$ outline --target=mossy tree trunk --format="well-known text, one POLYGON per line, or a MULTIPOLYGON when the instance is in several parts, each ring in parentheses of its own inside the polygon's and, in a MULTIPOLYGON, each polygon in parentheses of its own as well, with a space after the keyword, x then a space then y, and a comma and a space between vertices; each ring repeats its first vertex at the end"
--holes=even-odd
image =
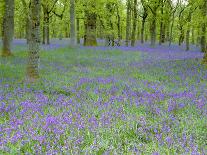
POLYGON ((29 44, 28 60, 27 69, 27 79, 29 82, 33 82, 37 79, 39 78, 39 63, 40 59, 39 55, 40 47, 40 14, 41 4, 41 0, 31 0, 30 15, 30 30, 31 34, 29 44))
POLYGON ((7 56, 11 56, 12 55, 11 48, 14 32, 14 0, 6 0, 5 3, 5 7, 3 19, 3 30, 1 31, 3 31, 2 35, 3 33, 2 39, 3 39, 2 56, 7 57, 7 56))

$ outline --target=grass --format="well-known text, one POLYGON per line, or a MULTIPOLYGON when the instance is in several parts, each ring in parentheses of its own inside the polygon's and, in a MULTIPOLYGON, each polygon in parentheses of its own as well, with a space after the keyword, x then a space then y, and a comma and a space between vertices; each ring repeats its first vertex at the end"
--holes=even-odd
MULTIPOLYGON (((0 154, 36 153, 41 154, 49 153, 60 154, 105 154, 152 154, 157 152, 160 154, 177 154, 206 153, 207 149, 206 102, 206 70, 204 66, 200 65, 200 61, 194 60, 177 60, 147 61, 141 57, 142 52, 136 52, 116 50, 109 50, 103 51, 99 50, 75 48, 64 48, 47 51, 41 51, 41 59, 40 72, 41 78, 37 84, 25 85, 22 81, 24 80, 27 54, 19 47, 11 58, 0 58, 0 88, 1 92, 0 99, 2 114, 0 118, 0 130, 3 133, 0 138, 0 154), (11 128, 12 120, 24 122, 19 124, 13 123, 14 128, 10 132, 6 130, 11 128), (202 108, 198 107, 202 98, 202 108), (43 141, 37 138, 43 135, 43 141)), ((146 53, 143 54, 147 57, 146 53)))

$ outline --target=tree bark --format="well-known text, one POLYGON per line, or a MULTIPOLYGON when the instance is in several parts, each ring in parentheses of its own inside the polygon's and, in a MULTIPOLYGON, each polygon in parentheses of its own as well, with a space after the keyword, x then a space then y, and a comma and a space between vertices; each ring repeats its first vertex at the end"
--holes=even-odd
POLYGON ((153 46, 154 47, 156 43, 156 13, 153 13, 153 18, 151 24, 151 46, 153 46))
POLYGON ((7 57, 7 56, 11 56, 12 55, 11 48, 14 32, 14 0, 6 0, 5 3, 5 7, 3 19, 3 35, 2 37, 3 41, 2 56, 7 57))
POLYGON ((94 13, 90 13, 86 11, 85 14, 86 15, 85 28, 84 44, 84 46, 97 46, 96 33, 96 23, 97 15, 94 13))
POLYGON ((184 40, 184 30, 182 26, 180 30, 179 43, 179 45, 180 47, 183 42, 184 40))
POLYGON ((127 0, 127 12, 126 27, 126 46, 129 46, 130 30, 131 30, 131 0, 127 0))
POLYGON ((203 9, 202 7, 203 12, 202 10, 203 14, 204 20, 202 24, 202 34, 201 45, 201 49, 203 53, 204 51, 204 54, 203 63, 207 64, 207 50, 206 35, 206 29, 207 21, 206 23, 207 11, 207 1, 205 0, 204 0, 203 9))
POLYGON ((40 14, 41 4, 41 0, 31 0, 30 15, 30 23, 31 34, 29 44, 28 62, 27 67, 27 79, 29 82, 33 82, 37 79, 39 78, 39 63, 40 59, 39 55, 40 47, 40 14))
MULTIPOLYGON (((206 47, 207 49, 206 44, 206 25, 207 25, 205 20, 204 20, 201 25, 201 34, 202 32, 201 37, 201 50, 202 52, 206 52, 206 47)), ((203 6, 201 7, 202 9, 202 15, 204 19, 206 19, 207 13, 207 1, 205 0, 203 2, 203 6)))
POLYGON ((50 33, 49 26, 49 21, 50 23, 49 17, 50 19, 49 14, 50 14, 48 10, 48 8, 43 7, 43 12, 44 16, 43 21, 43 42, 41 43, 49 45, 50 43, 50 34, 49 31, 50 33))
POLYGON ((190 26, 191 18, 192 14, 191 16, 192 13, 190 11, 187 19, 188 24, 187 22, 188 26, 187 24, 186 38, 186 51, 189 51, 190 49, 190 26))
POLYGON ((163 16, 164 14, 164 2, 165 1, 161 0, 161 5, 162 3, 161 8, 161 15, 160 28, 160 32, 159 45, 160 45, 165 42, 165 28, 163 16))
POLYGON ((77 18, 77 43, 80 44, 80 20, 81 19, 77 18))
POLYGON ((121 18, 119 13, 119 9, 118 5, 116 6, 117 10, 117 23, 118 37, 118 46, 120 46, 121 42, 121 18))
POLYGON ((191 39, 193 39, 191 41, 194 46, 195 42, 195 31, 193 27, 192 30, 191 29, 192 33, 191 39))
POLYGON ((75 22, 75 18, 76 20, 75 15, 75 0, 70 0, 70 40, 71 46, 76 46, 76 37, 75 22))
POLYGON ((137 23, 137 0, 134 0, 134 6, 133 10, 134 16, 133 22, 132 35, 131 42, 131 46, 135 46, 136 35, 137 23))

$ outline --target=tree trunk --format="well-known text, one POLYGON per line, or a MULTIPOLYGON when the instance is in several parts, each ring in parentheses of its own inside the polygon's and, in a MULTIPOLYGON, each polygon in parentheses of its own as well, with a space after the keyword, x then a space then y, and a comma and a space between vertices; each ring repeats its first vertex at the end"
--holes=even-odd
POLYGON ((84 42, 84 46, 97 46, 96 33, 96 23, 97 15, 94 13, 85 12, 86 17, 85 26, 85 31, 84 42))
POLYGON ((160 2, 162 3, 161 12, 161 16, 160 29, 160 33, 159 44, 160 46, 163 42, 164 44, 165 38, 165 27, 163 19, 164 21, 163 17, 164 13, 164 4, 163 0, 160 2))
POLYGON ((131 46, 135 47, 133 46, 135 46, 136 35, 137 21, 137 0, 134 0, 134 7, 133 11, 134 15, 133 24, 132 33, 131 42, 131 46))
POLYGON ((206 25, 204 24, 202 24, 201 28, 202 32, 201 41, 201 51, 204 52, 206 51, 206 36, 205 38, 206 32, 206 25))
POLYGON ((190 49, 190 29, 191 15, 191 11, 188 16, 187 20, 188 24, 187 22, 188 26, 187 24, 186 38, 186 51, 189 51, 190 49))
POLYGON ((184 40, 184 31, 182 27, 180 30, 179 43, 179 45, 180 47, 183 42, 184 40))
POLYGON ((120 7, 116 6, 117 8, 117 23, 118 37, 118 46, 120 46, 121 42, 121 18, 119 12, 119 8, 120 7))
POLYGON ((5 3, 5 9, 3 19, 3 35, 2 37, 3 41, 2 56, 7 57, 7 56, 11 56, 12 55, 11 50, 11 46, 13 38, 14 32, 14 0, 6 0, 5 3))
POLYGON ((50 43, 50 33, 49 20, 49 13, 47 13, 46 24, 46 37, 47 45, 51 44, 50 43))
POLYGON ((130 1, 132 0, 127 0, 127 12, 126 27, 126 46, 130 45, 129 44, 130 33, 131 27, 131 2, 130 1))
POLYGON ((195 31, 193 27, 192 29, 192 37, 191 35, 192 40, 193 41, 191 41, 194 46, 195 42, 195 31))
POLYGON ((141 35, 141 42, 143 45, 144 41, 144 36, 145 26, 145 22, 146 22, 144 18, 143 18, 142 22, 141 35))
POLYGON ((151 25, 151 46, 153 46, 154 47, 156 43, 156 14, 153 14, 153 17, 151 25))
POLYGON ((77 43, 80 44, 80 21, 78 17, 77 20, 77 43))
POLYGON ((76 37, 75 22, 75 18, 76 20, 75 15, 75 0, 70 0, 70 40, 71 46, 75 46, 76 44, 76 37))
POLYGON ((186 51, 189 51, 190 49, 190 27, 188 26, 186 34, 186 51))
MULTIPOLYGON (((203 61, 206 65, 207 63, 207 50, 206 35, 206 28, 207 22, 204 20, 202 24, 202 34, 201 45, 201 49, 203 53, 204 51, 204 56, 203 61)), ((207 15, 207 1, 205 0, 204 1, 204 3, 202 9, 204 19, 206 19, 207 15)))
POLYGON ((43 42, 41 43, 46 44, 48 44, 49 46, 50 42, 50 38, 49 34, 50 36, 49 31, 49 13, 48 9, 43 7, 43 12, 44 16, 43 21, 43 42))
POLYGON ((31 34, 29 44, 28 62, 27 67, 27 78, 28 82, 33 82, 37 79, 39 78, 39 63, 40 59, 39 55, 40 47, 40 32, 39 34, 40 28, 40 14, 41 4, 41 0, 31 0, 30 15, 30 23, 31 34))
POLYGON ((172 19, 172 23, 170 25, 170 30, 169 34, 170 32, 169 37, 169 46, 171 46, 173 38, 173 30, 175 18, 175 11, 173 11, 172 19))

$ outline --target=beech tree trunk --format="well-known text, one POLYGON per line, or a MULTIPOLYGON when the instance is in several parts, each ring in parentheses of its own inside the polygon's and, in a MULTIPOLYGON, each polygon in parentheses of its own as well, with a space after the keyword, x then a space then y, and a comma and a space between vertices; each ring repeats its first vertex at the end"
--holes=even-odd
POLYGON ((85 26, 85 31, 84 42, 84 46, 97 46, 96 33, 96 23, 97 15, 94 13, 85 12, 86 17, 85 26))
POLYGON ((195 31, 193 27, 192 30, 192 37, 191 35, 192 41, 193 46, 195 43, 195 31))
POLYGON ((161 5, 161 15, 160 28, 160 32, 159 45, 160 45, 165 42, 165 26, 163 17, 164 13, 164 1, 162 0, 161 3, 162 7, 161 5))
POLYGON ((131 42, 131 46, 135 46, 136 36, 137 22, 137 0, 134 0, 134 7, 133 11, 134 15, 133 24, 132 33, 131 42))
POLYGON ((41 43, 46 44, 48 44, 49 46, 50 42, 50 36, 49 31, 50 33, 49 26, 49 20, 50 16, 49 18, 49 13, 48 9, 43 7, 44 18, 43 19, 43 42, 41 43))
POLYGON ((3 31, 2 35, 3 33, 2 39, 3 39, 2 56, 6 57, 12 55, 11 48, 14 32, 14 0, 5 0, 5 7, 3 19, 3 28, 2 33, 3 31))
POLYGON ((190 29, 191 15, 191 11, 188 16, 187 20, 188 24, 187 22, 188 26, 187 24, 186 38, 186 51, 189 51, 190 49, 190 29))
POLYGON ((116 6, 117 10, 117 22, 118 36, 118 46, 120 46, 121 42, 121 18, 119 13, 119 9, 118 5, 116 6))
POLYGON ((141 35, 141 42, 143 45, 144 41, 144 36, 145 28, 145 24, 146 20, 143 18, 142 22, 141 35))
POLYGON ((31 0, 30 15, 30 30, 31 34, 29 42, 29 51, 28 56, 27 73, 27 79, 29 82, 33 82, 37 79, 39 78, 39 63, 40 59, 39 55, 40 47, 40 14, 41 4, 41 0, 31 0))
MULTIPOLYGON (((201 37, 201 51, 203 52, 207 52, 206 49, 206 24, 207 26, 206 21, 203 21, 201 25, 201 34, 202 32, 201 37)), ((206 0, 204 0, 202 8, 203 19, 204 17, 204 20, 207 15, 207 4, 206 0)))
POLYGON ((188 27, 186 33, 186 51, 189 51, 190 49, 190 27, 188 27))
POLYGON ((77 20, 77 43, 80 44, 80 21, 78 17, 77 20))
POLYGON ((179 43, 179 45, 180 47, 183 42, 184 40, 184 31, 182 27, 180 30, 179 43))
MULTIPOLYGON (((207 63, 207 50, 206 35, 206 30, 207 22, 204 20, 202 24, 202 34, 201 45, 201 49, 203 53, 204 51, 204 56, 203 61, 206 65, 207 63)), ((204 2, 202 10, 204 19, 206 19, 207 13, 207 1, 205 0, 204 1, 204 2)))
POLYGON ((75 22, 75 0, 70 0, 70 40, 71 46, 75 46, 76 44, 76 37, 75 22))
POLYGON ((130 33, 131 27, 131 0, 127 0, 127 12, 126 27, 126 46, 130 45, 129 44, 130 33))
POLYGON ((151 25, 151 46, 153 46, 154 47, 156 43, 156 14, 153 14, 153 17, 151 25))

